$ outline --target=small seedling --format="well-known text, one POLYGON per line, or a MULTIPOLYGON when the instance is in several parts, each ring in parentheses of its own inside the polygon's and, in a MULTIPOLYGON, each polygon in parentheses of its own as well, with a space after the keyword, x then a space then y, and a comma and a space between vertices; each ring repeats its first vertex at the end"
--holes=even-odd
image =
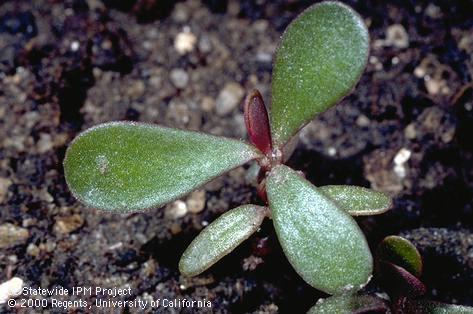
POLYGON ((384 287, 391 300, 385 300, 375 295, 363 294, 357 294, 334 296, 320 300, 309 310, 308 314, 337 313, 356 313, 360 314, 377 313, 392 313, 396 314, 409 313, 428 314, 432 313, 453 314, 473 314, 473 308, 471 307, 448 304, 423 299, 427 289, 420 279, 422 274, 423 263, 422 258, 416 247, 407 239, 397 236, 388 236, 378 246, 376 257, 376 280, 384 287))
POLYGON ((369 45, 368 32, 360 16, 350 8, 338 2, 324 2, 310 7, 291 23, 283 35, 275 58, 272 82, 272 98, 269 116, 261 94, 256 91, 249 94, 244 103, 244 115, 250 143, 193 132, 131 122, 115 122, 103 124, 87 130, 78 136, 68 148, 64 162, 66 180, 74 196, 88 206, 118 213, 128 213, 162 206, 181 197, 218 176, 254 159, 261 168, 258 193, 264 200, 266 206, 246 205, 228 211, 202 231, 184 252, 179 264, 180 273, 192 277, 203 272, 259 229, 265 217, 271 218, 281 245, 290 263, 305 281, 314 287, 330 294, 337 294, 360 289, 370 280, 373 266, 372 258, 366 239, 352 216, 378 214, 387 210, 391 203, 390 198, 379 192, 356 186, 331 186, 315 187, 299 173, 283 164, 288 157, 288 144, 301 128, 317 115, 334 105, 355 86, 366 65, 369 45))

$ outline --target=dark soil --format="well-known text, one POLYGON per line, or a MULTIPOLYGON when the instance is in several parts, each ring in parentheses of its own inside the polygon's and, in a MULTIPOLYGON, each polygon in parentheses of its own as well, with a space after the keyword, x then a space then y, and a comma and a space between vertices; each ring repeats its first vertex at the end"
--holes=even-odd
MULTIPOLYGON (((184 201, 204 202, 204 211, 179 215, 173 206, 128 216, 111 215, 85 208, 72 197, 65 183, 61 163, 68 143, 82 130, 102 122, 114 120, 144 121, 238 138, 246 137, 240 102, 242 92, 258 88, 269 102, 271 59, 281 33, 289 21, 314 1, 232 0, 228 1, 88 0, 33 0, 29 1, 5 0, 0 3, 0 226, 9 233, 0 240, 0 284, 13 276, 21 277, 28 286, 47 288, 62 286, 69 289, 76 286, 131 287, 133 294, 129 299, 185 298, 210 300, 214 307, 199 312, 303 313, 323 295, 303 282, 289 265, 279 246, 270 222, 266 222, 260 232, 204 274, 193 279, 181 277, 176 267, 180 255, 196 234, 208 223, 230 208, 246 202, 258 202, 255 186, 246 182, 244 166, 210 183, 184 201), (181 32, 191 37, 189 51, 181 54, 176 51, 175 41, 181 32), (230 89, 233 101, 218 96, 225 87, 230 89), (258 256, 264 261, 253 270, 248 265, 258 265, 258 256), (256 247, 267 237, 264 248, 256 247)), ((439 301, 473 305, 473 46, 473 2, 468 0, 438 1, 359 1, 345 1, 363 16, 370 30, 372 45, 368 67, 354 92, 338 105, 315 120, 301 133, 301 141, 288 164, 307 173, 307 177, 317 185, 344 183, 371 187, 392 194, 395 207, 386 215, 358 220, 373 247, 386 235, 402 234, 414 241, 425 258, 424 280, 429 286, 429 297, 439 301), (402 155, 410 157, 395 168, 394 160, 401 161, 402 155)), ((37 313, 37 310, 18 310, 22 313, 37 313)), ((366 289, 377 290, 375 281, 366 289)), ((56 308, 49 313, 66 312, 56 308)), ((139 313, 135 308, 123 312, 139 313)), ((185 314, 193 309, 180 309, 185 314)))

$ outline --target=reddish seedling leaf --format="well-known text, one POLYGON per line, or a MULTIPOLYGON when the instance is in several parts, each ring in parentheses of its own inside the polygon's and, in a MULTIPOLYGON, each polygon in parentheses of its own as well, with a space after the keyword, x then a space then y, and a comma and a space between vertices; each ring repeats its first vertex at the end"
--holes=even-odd
POLYGON ((271 154, 272 148, 268 113, 261 95, 258 90, 254 90, 245 98, 244 109, 244 114, 245 122, 250 141, 253 144, 262 152, 267 155, 271 154))
POLYGON ((426 287, 419 279, 402 267, 401 267, 390 262, 380 261, 378 264, 380 269, 383 285, 397 298, 403 297, 416 298, 421 296, 426 293, 426 287))

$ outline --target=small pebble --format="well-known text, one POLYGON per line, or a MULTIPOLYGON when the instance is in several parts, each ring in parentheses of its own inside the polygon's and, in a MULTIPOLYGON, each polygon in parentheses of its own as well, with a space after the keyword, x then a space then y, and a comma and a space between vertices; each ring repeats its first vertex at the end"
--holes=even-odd
POLYGON ((167 206, 165 212, 165 216, 166 218, 175 219, 181 218, 187 214, 188 210, 186 203, 180 200, 178 200, 167 206))
POLYGON ((430 3, 425 10, 425 12, 430 18, 434 18, 435 19, 441 17, 442 13, 440 7, 439 7, 432 3, 430 3))
POLYGON ((431 78, 425 80, 425 86, 429 94, 433 95, 442 94, 446 95, 450 93, 450 89, 447 85, 447 81, 443 79, 435 79, 431 78))
POLYGON ((383 65, 376 56, 370 56, 369 59, 370 64, 374 65, 375 70, 380 71, 383 69, 383 65))
POLYGON ((11 186, 12 182, 10 179, 0 177, 0 203, 2 203, 6 200, 8 192, 8 188, 11 186))
POLYGON ((426 74, 426 70, 423 66, 419 66, 414 69, 414 75, 418 78, 423 78, 426 74))
POLYGON ((80 48, 80 43, 77 41, 73 41, 70 46, 71 51, 75 52, 76 51, 80 48))
POLYGON ((191 193, 187 200, 187 205, 189 212, 194 213, 198 213, 202 211, 205 207, 206 201, 206 195, 205 190, 198 190, 191 193))
POLYGON ((4 147, 10 147, 18 151, 18 152, 22 152, 25 150, 25 146, 26 136, 22 135, 15 135, 5 138, 3 143, 4 147))
POLYGON ((230 125, 234 131, 236 137, 243 138, 247 135, 247 131, 245 123, 244 116, 242 113, 239 112, 235 114, 234 113, 233 120, 230 124, 230 125))
POLYGON ((402 49, 403 48, 407 48, 409 45, 409 38, 407 33, 404 27, 400 24, 395 24, 390 26, 389 26, 386 31, 386 39, 385 41, 386 45, 391 46, 402 49))
POLYGON ((403 148, 398 151, 394 158, 394 164, 395 164, 393 168, 394 173, 400 178, 404 178, 407 174, 407 170, 405 164, 410 158, 411 156, 411 151, 405 148, 403 148))
POLYGON ((401 49, 409 47, 409 39, 408 34, 404 27, 400 24, 393 24, 386 29, 386 39, 381 39, 375 40, 373 45, 378 48, 385 47, 393 47, 401 49))
POLYGON ((206 96, 204 96, 201 101, 201 106, 202 110, 209 112, 213 110, 215 106, 215 101, 212 97, 206 96))
POLYGON ((38 141, 37 144, 38 153, 42 154, 47 152, 51 150, 54 147, 52 139, 50 134, 45 133, 41 133, 38 141))
POLYGON ((417 134, 415 123, 410 123, 404 130, 404 134, 406 138, 411 140, 416 138, 417 134))
POLYGON ((53 252, 56 248, 56 243, 51 241, 47 241, 47 242, 39 244, 39 249, 48 253, 53 252))
POLYGON ((28 240, 29 236, 28 230, 14 225, 10 223, 6 223, 0 226, 0 249, 10 248, 24 243, 28 240))
POLYGON ((108 249, 109 250, 115 250, 119 249, 123 247, 123 242, 118 242, 116 243, 115 243, 109 246, 108 249))
POLYGON ((171 70, 170 75, 170 79, 173 84, 176 88, 183 89, 187 86, 189 81, 189 77, 188 73, 185 70, 177 68, 179 69, 175 69, 171 70))
POLYGON ((160 76, 152 76, 149 81, 150 85, 155 88, 160 88, 161 86, 162 80, 160 76))
POLYGON ((273 55, 264 51, 258 51, 256 54, 256 61, 263 63, 271 63, 273 58, 273 55))
POLYGON ((180 233, 182 230, 182 229, 179 223, 174 223, 170 226, 170 230, 171 234, 175 235, 180 233))
POLYGON ((30 243, 27 247, 26 251, 28 255, 35 257, 36 257, 40 254, 40 250, 39 247, 32 243, 30 243))
POLYGON ((394 158, 394 163, 397 165, 403 164, 409 160, 411 155, 411 151, 405 148, 401 148, 403 149, 400 149, 394 158))
MULTIPOLYGON (((371 188, 381 191, 389 195, 394 196, 401 192, 403 189, 403 184, 402 180, 393 170, 393 160, 397 152, 391 150, 379 149, 368 154, 363 158, 365 178, 371 183, 371 188)), ((404 165, 400 166, 404 168, 404 165)))
POLYGON ((132 82, 130 86, 127 90, 128 95, 133 98, 136 99, 142 96, 144 93, 146 89, 146 87, 145 83, 141 80, 136 80, 132 82))
POLYGON ((193 51, 197 40, 196 36, 192 33, 190 31, 188 28, 185 28, 184 31, 179 33, 175 38, 174 43, 174 47, 177 52, 182 55, 183 55, 192 51, 193 51))
POLYGON ((185 6, 180 4, 177 4, 175 8, 173 14, 173 18, 175 22, 180 23, 186 22, 189 18, 189 13, 185 6))
POLYGON ((44 188, 39 191, 38 195, 40 199, 48 203, 52 203, 54 200, 53 196, 50 194, 46 188, 44 188))
POLYGON ((0 304, 4 304, 5 303, 10 299, 16 297, 20 295, 23 289, 23 284, 24 284, 22 279, 18 277, 13 277, 13 278, 1 284, 0 285, 0 304))
POLYGON ((228 114, 234 110, 238 106, 244 95, 244 89, 237 83, 231 82, 233 83, 227 83, 224 87, 220 92, 217 98, 216 103, 216 113, 222 116, 228 114))
POLYGON ((41 120, 41 118, 40 114, 36 111, 30 111, 26 113, 21 117, 26 121, 25 126, 25 128, 29 129, 33 127, 35 124, 41 120))
POLYGON ((62 234, 68 234, 78 229, 83 225, 84 222, 83 217, 77 214, 73 214, 75 215, 64 217, 58 217, 56 218, 56 222, 53 228, 55 232, 62 234))
POLYGON ((360 115, 359 115, 356 121, 356 124, 360 127, 365 127, 369 126, 371 121, 370 120, 369 118, 362 114, 360 115))
POLYGON ((328 155, 333 157, 334 156, 338 153, 337 152, 336 148, 332 147, 330 147, 327 149, 327 153, 328 155))
POLYGON ((199 41, 198 44, 198 49, 203 53, 207 53, 211 52, 212 48, 212 45, 210 40, 209 37, 204 35, 199 41))
POLYGON ((259 265, 263 263, 263 259, 260 257, 256 257, 258 256, 251 255, 243 260, 243 264, 242 266, 245 271, 251 271, 255 270, 258 266, 259 265))

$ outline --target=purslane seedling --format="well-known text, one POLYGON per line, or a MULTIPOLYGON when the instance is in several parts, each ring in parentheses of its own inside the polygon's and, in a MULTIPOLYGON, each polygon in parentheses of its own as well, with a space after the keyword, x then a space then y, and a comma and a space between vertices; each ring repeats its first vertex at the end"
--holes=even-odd
POLYGON ((357 294, 334 296, 320 300, 309 310, 309 314, 353 313, 366 314, 370 313, 399 314, 407 313, 430 314, 436 313, 441 314, 473 314, 473 308, 471 307, 437 302, 425 299, 426 288, 421 279, 423 264, 422 258, 416 247, 408 240, 399 236, 387 236, 379 245, 376 254, 376 280, 388 293, 390 299, 384 299, 374 294, 357 294))
POLYGON ((324 2, 310 7, 291 23, 284 33, 275 57, 272 81, 272 96, 269 116, 261 95, 256 91, 249 94, 244 103, 244 115, 250 143, 201 133, 130 122, 111 122, 94 127, 80 134, 69 146, 64 162, 66 180, 74 196, 88 206, 118 213, 128 213, 162 206, 181 197, 218 176, 253 159, 261 166, 258 191, 267 206, 244 205, 228 211, 203 230, 183 253, 179 266, 181 273, 188 276, 198 275, 222 258, 257 230, 265 218, 271 218, 279 240, 287 258, 301 277, 312 286, 330 294, 337 294, 360 289, 370 280, 373 267, 372 257, 366 239, 351 215, 369 215, 382 213, 390 207, 391 199, 379 192, 360 187, 342 185, 315 187, 299 173, 282 163, 288 158, 288 143, 300 129, 317 115, 334 105, 354 87, 366 66, 369 44, 368 32, 360 16, 350 8, 338 2, 324 2))

